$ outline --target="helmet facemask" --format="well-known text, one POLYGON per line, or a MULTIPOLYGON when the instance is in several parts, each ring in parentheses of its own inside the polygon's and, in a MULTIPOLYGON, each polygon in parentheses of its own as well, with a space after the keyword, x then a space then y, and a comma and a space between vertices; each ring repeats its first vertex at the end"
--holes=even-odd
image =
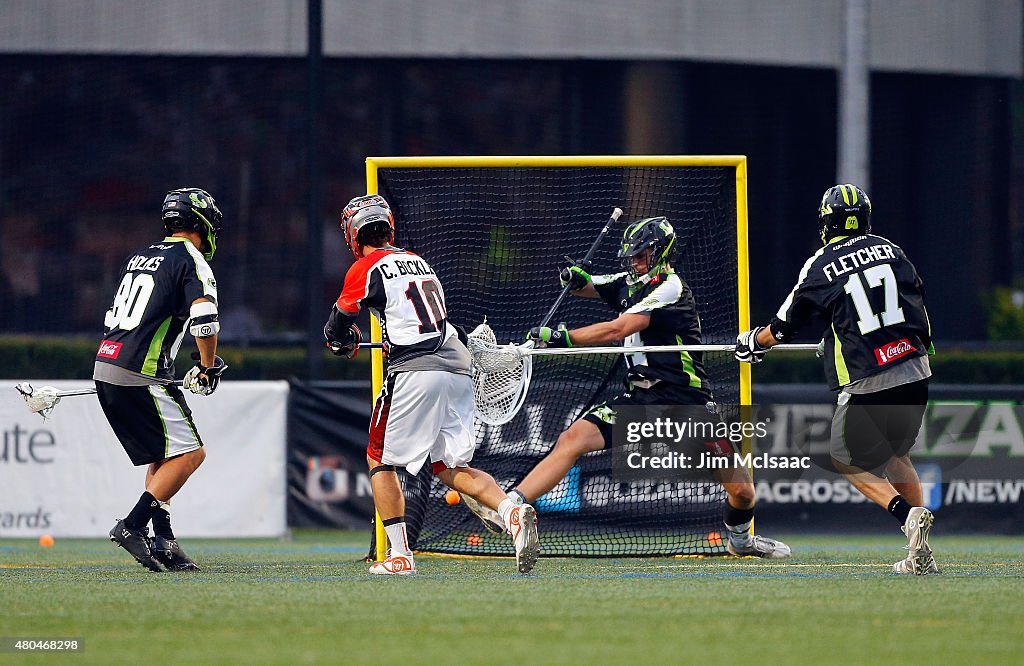
POLYGON ((626 229, 618 255, 627 274, 627 284, 631 286, 648 284, 654 277, 668 271, 675 247, 676 237, 674 230, 666 217, 655 217, 639 220, 626 229), (638 271, 636 265, 637 259, 647 254, 647 264, 646 271, 638 271))

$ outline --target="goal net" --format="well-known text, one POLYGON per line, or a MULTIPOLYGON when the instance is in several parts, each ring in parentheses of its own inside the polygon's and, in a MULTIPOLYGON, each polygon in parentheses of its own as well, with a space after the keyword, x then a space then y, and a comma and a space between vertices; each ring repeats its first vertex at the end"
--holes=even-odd
MULTIPOLYGON (((396 213, 396 245, 421 254, 436 271, 444 288, 451 320, 470 330, 485 319, 501 342, 521 342, 529 328, 538 325, 561 291, 557 276, 566 256, 581 258, 617 206, 625 212, 593 257, 594 274, 620 271, 616 250, 626 223, 647 216, 666 215, 678 234, 675 268, 692 289, 699 307, 705 343, 734 343, 736 332, 746 327, 746 213, 745 157, 635 157, 461 158, 368 158, 368 191, 383 194, 396 213)), ((610 450, 584 455, 559 485, 537 501, 543 553, 550 556, 636 556, 720 553, 724 491, 717 482, 616 482, 610 450)), ((517 416, 502 426, 475 423, 478 446, 473 465, 492 474, 503 488, 513 488, 554 445, 559 434, 588 408, 622 390, 621 355, 537 356, 527 400, 517 416)), ((448 505, 444 498, 446 487, 424 469, 418 477, 403 476, 409 537, 420 551, 484 555, 512 555, 509 537, 489 534, 463 504, 448 505)), ((717 402, 725 406, 749 401, 749 374, 742 383, 740 370, 730 354, 704 354, 717 402)), ((551 321, 575 327, 616 317, 602 301, 568 296, 551 321)), ((379 387, 381 367, 377 362, 374 377, 379 387)))

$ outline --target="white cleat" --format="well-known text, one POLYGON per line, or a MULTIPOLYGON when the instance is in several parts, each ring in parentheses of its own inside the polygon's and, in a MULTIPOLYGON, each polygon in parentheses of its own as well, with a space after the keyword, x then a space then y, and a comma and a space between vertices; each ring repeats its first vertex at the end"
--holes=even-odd
POLYGON ((934 515, 925 507, 914 507, 910 509, 906 523, 901 530, 908 536, 908 557, 894 564, 894 572, 902 574, 926 575, 939 573, 928 540, 929 534, 934 522, 934 515))
POLYGON ((897 562, 893 565, 894 572, 898 574, 917 575, 932 575, 939 574, 940 572, 930 550, 920 552, 917 557, 913 557, 909 556, 905 559, 897 562))
POLYGON ((369 573, 373 574, 388 575, 410 575, 416 573, 416 569, 415 562, 412 556, 391 555, 389 550, 388 557, 383 561, 374 563, 369 569, 369 573))
POLYGON ((727 549, 729 553, 735 556, 752 556, 764 558, 785 558, 791 556, 791 549, 786 543, 758 535, 754 535, 746 544, 735 544, 730 536, 728 542, 727 549))
POLYGON ((509 517, 509 533, 512 537, 515 545, 517 567, 520 573, 527 574, 533 569, 539 556, 539 539, 537 527, 537 517, 535 509, 530 504, 521 504, 512 510, 509 517))
POLYGON ((469 495, 462 494, 461 498, 466 507, 474 514, 478 517, 488 531, 495 534, 501 534, 506 532, 502 519, 498 512, 484 505, 469 495))

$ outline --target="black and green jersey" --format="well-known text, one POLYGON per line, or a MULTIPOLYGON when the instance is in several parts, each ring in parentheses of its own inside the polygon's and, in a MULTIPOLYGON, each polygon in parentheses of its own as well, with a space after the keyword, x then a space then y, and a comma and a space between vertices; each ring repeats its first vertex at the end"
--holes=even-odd
MULTIPOLYGON (((651 322, 647 328, 632 335, 624 341, 625 346, 702 344, 700 319, 690 287, 672 270, 654 276, 646 285, 627 285, 626 273, 592 276, 593 286, 602 299, 618 312, 648 314, 651 322)), ((700 390, 710 397, 711 386, 703 366, 702 352, 672 352, 637 353, 625 355, 631 377, 641 377, 700 390)))
POLYGON ((925 306, 923 281, 901 248, 882 236, 868 235, 835 238, 809 258, 800 271, 797 283, 780 308, 771 324, 772 332, 779 341, 786 342, 816 314, 832 323, 825 335, 825 369, 829 386, 833 390, 928 353, 931 349, 931 330, 925 306))
POLYGON ((111 364, 142 375, 166 380, 173 379, 173 361, 181 341, 192 302, 203 296, 216 303, 217 287, 213 273, 200 251, 187 239, 180 237, 168 237, 159 242, 139 249, 125 260, 113 302, 104 319, 104 336, 96 356, 96 361, 111 364))

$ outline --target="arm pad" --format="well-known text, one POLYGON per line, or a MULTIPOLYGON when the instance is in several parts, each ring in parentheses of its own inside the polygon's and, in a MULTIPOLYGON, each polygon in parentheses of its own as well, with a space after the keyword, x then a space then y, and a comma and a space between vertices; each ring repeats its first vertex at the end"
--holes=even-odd
POLYGON ((192 304, 190 310, 190 322, 189 331, 195 338, 206 338, 216 336, 219 332, 220 328, 218 311, 215 303, 208 301, 200 301, 192 304))

